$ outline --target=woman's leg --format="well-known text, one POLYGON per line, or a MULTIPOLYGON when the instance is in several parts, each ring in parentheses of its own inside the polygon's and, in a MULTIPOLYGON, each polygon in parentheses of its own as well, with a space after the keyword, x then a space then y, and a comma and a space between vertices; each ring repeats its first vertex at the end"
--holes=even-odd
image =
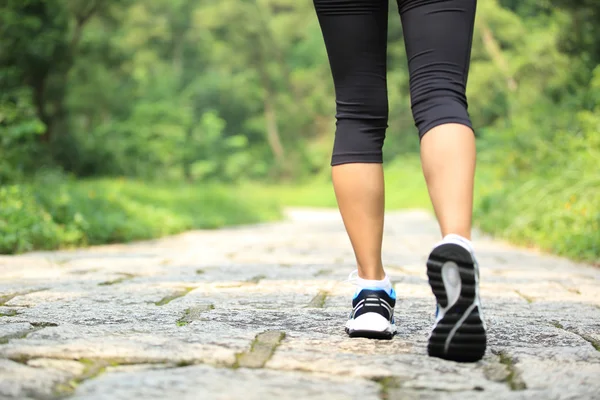
POLYGON ((421 139, 421 157, 430 195, 444 238, 434 247, 427 261, 427 276, 437 303, 436 321, 429 338, 428 355, 458 361, 476 361, 482 358, 486 349, 486 336, 479 298, 479 270, 470 240, 475 154, 475 140, 467 110, 466 87, 476 6, 476 0, 398 0, 402 20, 409 63, 412 109, 421 139))
POLYGON ((327 51, 336 93, 337 125, 332 160, 332 177, 336 196, 341 214, 355 253, 360 277, 369 280, 381 280, 385 278, 381 257, 381 251, 384 217, 384 187, 382 163, 382 150, 388 118, 388 105, 386 79, 387 22, 388 10, 388 0, 313 0, 322 31, 327 51))
POLYGON ((359 276, 364 279, 371 280, 383 280, 385 276, 381 256, 384 219, 384 179, 382 165, 377 163, 370 164, 360 163, 352 163, 333 166, 332 171, 333 184, 339 208, 356 257, 359 276))
POLYGON ((332 177, 340 211, 354 250, 358 266, 359 276, 356 282, 358 287, 352 300, 353 311, 346 325, 346 332, 352 337, 391 339, 396 331, 393 315, 395 304, 395 292, 382 267, 381 255, 384 215, 384 191, 382 161, 382 148, 387 126, 388 110, 386 76, 387 25, 388 0, 314 0, 328 55, 336 93, 337 125, 332 160, 332 177))
POLYGON ((457 234, 465 238, 470 239, 473 197, 473 186, 475 167, 475 139, 467 110, 466 87, 476 6, 476 0, 441 0, 437 1, 411 0, 398 0, 402 21, 409 65, 412 108, 421 139, 421 153, 422 165, 430 196, 443 235, 457 234))
POLYGON ((475 140, 473 132, 469 127, 459 124, 444 124, 431 129, 423 138, 421 144, 421 154, 422 166, 429 193, 440 227, 443 238, 449 234, 456 234, 468 239, 471 239, 471 230, 473 199, 473 191, 476 153, 475 148, 475 140))

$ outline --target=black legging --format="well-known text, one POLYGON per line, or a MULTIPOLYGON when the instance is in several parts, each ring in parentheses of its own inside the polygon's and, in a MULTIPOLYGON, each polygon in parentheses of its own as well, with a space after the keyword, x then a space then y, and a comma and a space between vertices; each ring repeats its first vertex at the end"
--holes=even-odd
MULTIPOLYGON (((362 162, 367 163, 382 163, 382 149, 388 121, 388 106, 386 73, 387 43, 388 0, 313 0, 325 42, 336 92, 337 126, 331 165, 362 162)), ((466 85, 470 59, 476 4, 476 0, 397 0, 401 18, 408 61, 412 110, 420 138, 435 126, 446 123, 457 123, 472 127, 467 110, 466 85)))

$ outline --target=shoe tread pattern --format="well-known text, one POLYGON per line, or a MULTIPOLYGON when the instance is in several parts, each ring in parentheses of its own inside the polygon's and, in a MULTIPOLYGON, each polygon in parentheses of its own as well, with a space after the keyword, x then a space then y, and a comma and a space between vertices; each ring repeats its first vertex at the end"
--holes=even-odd
POLYGON ((476 294, 476 272, 470 252, 458 245, 449 243, 437 247, 432 252, 427 262, 427 273, 432 290, 439 305, 443 308, 448 307, 448 299, 442 277, 442 267, 447 261, 452 261, 457 264, 461 281, 461 291, 457 301, 446 313, 442 319, 436 325, 429 339, 428 352, 430 356, 456 361, 467 362, 479 361, 485 353, 487 338, 478 306, 472 310, 455 333, 446 350, 446 342, 452 330, 463 316, 464 312, 474 303, 476 294))

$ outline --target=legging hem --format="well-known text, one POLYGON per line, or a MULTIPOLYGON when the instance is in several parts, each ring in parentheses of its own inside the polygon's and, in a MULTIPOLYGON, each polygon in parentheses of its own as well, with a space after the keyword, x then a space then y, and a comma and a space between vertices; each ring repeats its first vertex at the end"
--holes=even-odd
POLYGON ((355 153, 351 154, 337 154, 332 156, 331 166, 354 163, 374 163, 383 164, 383 158, 382 154, 372 154, 374 153, 366 154, 360 154, 355 153))
POLYGON ((444 117, 446 118, 441 118, 434 120, 427 124, 422 127, 419 127, 419 140, 421 141, 425 134, 432 130, 434 128, 441 125, 447 124, 454 123, 466 126, 472 130, 474 130, 472 123, 469 119, 466 119, 458 117, 444 117))

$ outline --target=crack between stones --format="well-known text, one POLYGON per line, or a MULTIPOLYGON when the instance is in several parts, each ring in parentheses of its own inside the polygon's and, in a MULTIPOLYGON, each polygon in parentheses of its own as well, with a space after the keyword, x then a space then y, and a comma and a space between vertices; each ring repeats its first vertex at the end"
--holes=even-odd
POLYGON ((12 293, 5 295, 1 295, 0 298, 0 306, 4 306, 11 300, 16 297, 25 295, 48 290, 47 288, 43 288, 41 289, 37 289, 19 292, 12 293))
POLYGON ((189 308, 185 310, 182 317, 176 321, 176 326, 185 326, 194 321, 201 320, 200 315, 211 311, 215 309, 215 307, 212 303, 207 305, 203 305, 189 308))
POLYGON ((391 376, 384 376, 382 377, 374 377, 370 379, 372 381, 376 383, 380 386, 379 395, 380 400, 390 400, 390 390, 397 389, 401 387, 401 381, 397 377, 391 376))
POLYGON ((15 317, 13 316, 19 315, 18 314, 17 310, 9 310, 6 312, 0 312, 0 317, 15 317))
POLYGON ((196 288, 192 287, 187 287, 182 289, 171 295, 163 297, 162 299, 154 303, 154 304, 158 306, 162 306, 167 304, 176 299, 182 297, 186 295, 190 292, 196 288))
POLYGON ((282 331, 266 331, 257 335, 252 342, 248 351, 236 354, 236 360, 232 367, 233 369, 242 368, 263 368, 273 355, 275 351, 287 334, 282 331))
POLYGON ((600 352, 600 341, 597 340, 588 335, 579 333, 569 330, 571 332, 576 334, 588 342, 593 346, 596 351, 600 352))
POLYGON ((581 295, 581 291, 579 289, 572 287, 568 286, 561 282, 557 282, 561 287, 569 292, 579 295, 581 295))
POLYGON ((122 277, 117 279, 103 282, 99 283, 98 286, 109 286, 117 284, 119 284, 126 281, 131 280, 137 277, 137 275, 128 273, 120 273, 118 274, 123 276, 122 277))
POLYGON ((307 306, 305 307, 310 308, 324 308, 326 300, 329 294, 327 291, 319 291, 311 300, 307 306))
POLYGON ((559 321, 553 320, 555 321, 550 321, 551 324, 557 328, 576 335, 580 337, 584 340, 590 343, 595 350, 599 352, 600 352, 600 341, 599 341, 588 335, 584 333, 577 332, 577 331, 571 328, 565 328, 559 321))
POLYGON ((256 284, 257 284, 262 280, 267 278, 266 276, 261 274, 253 277, 246 280, 247 283, 256 284))
POLYGON ((94 273, 99 271, 99 269, 95 268, 91 268, 93 269, 72 270, 68 272, 68 273, 72 275, 84 275, 94 273))
POLYGON ((127 362, 116 359, 96 359, 83 358, 75 360, 84 365, 84 369, 82 373, 74 377, 66 382, 57 384, 54 388, 55 399, 64 399, 73 396, 78 386, 85 382, 96 378, 106 372, 109 367, 147 365, 164 365, 166 369, 183 367, 196 364, 193 362, 177 362, 179 363, 157 361, 155 362, 127 362))
POLYGON ((34 328, 23 332, 1 336, 0 337, 0 345, 8 344, 10 340, 15 339, 22 339, 26 338, 29 334, 37 331, 44 328, 34 328))
POLYGON ((114 365, 109 362, 104 360, 96 360, 83 358, 76 361, 84 365, 84 369, 82 373, 76 376, 64 383, 57 384, 53 389, 53 391, 57 399, 62 399, 70 396, 74 394, 77 387, 84 382, 96 378, 105 372, 107 367, 114 365))
POLYGON ((43 329, 47 327, 55 327, 59 325, 54 323, 48 322, 27 322, 33 327, 19 333, 11 334, 0 336, 0 345, 8 344, 10 340, 15 339, 24 339, 30 334, 43 329))
POLYGON ((512 357, 505 351, 500 351, 496 352, 500 359, 500 363, 506 367, 508 374, 504 380, 509 387, 513 391, 518 391, 525 390, 527 387, 523 379, 522 379, 520 371, 516 367, 516 360, 512 357))
MULTIPOLYGON (((76 388, 85 382, 96 378, 106 372, 108 368, 122 366, 142 366, 161 365, 166 369, 179 368, 194 365, 211 365, 216 368, 220 366, 193 360, 184 360, 177 362, 168 359, 149 361, 131 361, 126 359, 112 358, 101 359, 62 357, 33 357, 22 356, 18 357, 8 357, 9 360, 28 366, 29 361, 39 359, 43 359, 61 361, 76 361, 84 365, 83 372, 76 375, 67 381, 56 384, 53 388, 53 396, 42 396, 29 394, 29 397, 41 400, 60 400, 68 398, 75 394, 76 388)), ((222 365, 219 367, 231 367, 222 365)))
POLYGON ((528 304, 530 304, 534 302, 534 299, 531 297, 526 295, 520 291, 519 290, 515 290, 516 295, 517 294, 525 300, 526 300, 528 304))
MULTIPOLYGON (((405 377, 395 376, 376 376, 376 377, 367 378, 380 386, 379 395, 379 400, 388 400, 398 398, 398 394, 392 395, 392 391, 404 388, 403 384, 412 380, 405 377)), ((456 393, 479 392, 484 391, 484 388, 479 386, 475 386, 471 389, 461 390, 457 391, 451 390, 446 390, 442 388, 412 387, 411 386, 408 390, 412 392, 419 392, 428 391, 442 393, 456 393)), ((400 392, 401 394, 405 392, 400 392)))

